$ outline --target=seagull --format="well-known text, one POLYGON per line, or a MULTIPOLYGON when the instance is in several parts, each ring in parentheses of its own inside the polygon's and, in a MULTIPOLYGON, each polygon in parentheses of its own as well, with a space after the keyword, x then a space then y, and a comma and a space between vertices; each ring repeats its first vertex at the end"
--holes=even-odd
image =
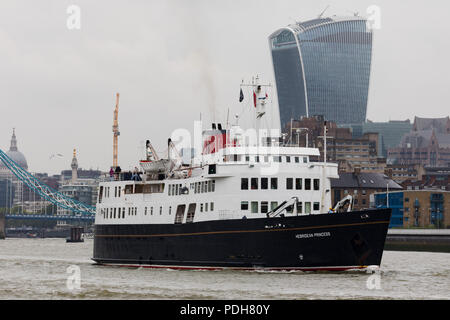
POLYGON ((58 153, 59 154, 53 154, 48 158, 51 159, 57 156, 59 157, 63 157, 63 155, 58 153))

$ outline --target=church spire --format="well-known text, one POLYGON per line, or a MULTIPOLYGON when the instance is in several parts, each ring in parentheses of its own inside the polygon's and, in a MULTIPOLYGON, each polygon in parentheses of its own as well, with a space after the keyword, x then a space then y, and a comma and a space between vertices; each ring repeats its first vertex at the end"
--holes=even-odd
POLYGON ((15 128, 13 128, 13 132, 11 140, 10 151, 18 151, 17 144, 17 140, 15 134, 15 128))

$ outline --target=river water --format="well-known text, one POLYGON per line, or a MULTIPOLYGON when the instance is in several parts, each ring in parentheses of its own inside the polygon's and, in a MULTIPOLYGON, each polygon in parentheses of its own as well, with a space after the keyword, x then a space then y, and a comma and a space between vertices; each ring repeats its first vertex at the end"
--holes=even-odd
POLYGON ((20 239, 9 238, 0 241, 0 299, 192 299, 270 299, 446 299, 450 299, 450 253, 385 251, 380 270, 372 273, 365 271, 327 272, 210 271, 177 270, 109 267, 94 265, 90 259, 92 255, 93 240, 89 239, 82 243, 66 243, 64 239, 20 239))

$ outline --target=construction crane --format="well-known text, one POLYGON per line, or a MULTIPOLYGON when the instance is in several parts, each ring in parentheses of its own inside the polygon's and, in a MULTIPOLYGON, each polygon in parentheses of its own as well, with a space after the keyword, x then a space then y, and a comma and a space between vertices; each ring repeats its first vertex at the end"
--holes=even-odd
POLYGON ((114 112, 114 116, 112 129, 113 133, 113 167, 114 169, 118 167, 118 137, 120 134, 118 125, 118 121, 119 101, 119 93, 117 93, 116 96, 116 104, 114 112))

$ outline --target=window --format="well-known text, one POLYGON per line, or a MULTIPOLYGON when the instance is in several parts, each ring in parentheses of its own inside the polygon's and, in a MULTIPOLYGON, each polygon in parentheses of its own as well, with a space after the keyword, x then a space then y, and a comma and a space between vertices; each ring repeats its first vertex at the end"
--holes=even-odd
POLYGON ((241 210, 248 210, 249 206, 248 208, 248 201, 241 201, 241 210))
POLYGON ((214 204, 212 201, 210 204, 210 211, 214 211, 214 204))
POLYGON ((308 157, 303 157, 303 163, 307 163, 308 161, 308 157))
POLYGON ((278 202, 274 201, 273 202, 272 200, 270 209, 273 210, 278 206, 278 202))
POLYGON ((204 203, 200 204, 200 212, 203 212, 203 204, 204 203))
POLYGON ((318 202, 314 202, 313 205, 313 210, 315 211, 319 211, 320 209, 320 203, 318 202))
POLYGON ((274 162, 281 162, 281 156, 274 156, 273 159, 274 162))
POLYGON ((122 196, 121 195, 121 186, 119 186, 118 189, 118 197, 122 196))
POLYGON ((286 181, 286 189, 291 190, 293 189, 293 178, 287 178, 286 181))
POLYGON ((295 184, 296 190, 301 190, 302 188, 302 178, 296 178, 295 180, 295 184))
POLYGON ((302 202, 298 201, 297 204, 297 213, 300 214, 301 214, 303 209, 302 206, 302 202))
POLYGON ((314 190, 319 190, 320 188, 320 179, 314 179, 313 182, 313 186, 314 190))
POLYGON ((211 191, 214 192, 215 190, 215 180, 212 180, 212 182, 211 191))
POLYGON ((114 213, 113 216, 115 220, 116 217, 116 208, 114 208, 114 213))
POLYGON ((255 156, 255 162, 257 162, 258 164, 259 160, 259 156, 255 156))
POLYGON ((261 189, 266 190, 268 189, 268 178, 261 178, 261 189))
POLYGON ((208 212, 208 203, 205 203, 205 212, 208 212))
POLYGON ((258 189, 258 178, 251 178, 251 189, 254 190, 258 189))
POLYGON ((311 179, 307 178, 305 180, 305 190, 311 190, 311 179))
POLYGON ((305 212, 306 214, 310 214, 311 212, 311 202, 305 202, 305 212))
POLYGON ((278 179, 276 178, 271 178, 271 188, 272 190, 276 190, 278 185, 278 179))
POLYGON ((299 157, 294 157, 295 161, 295 163, 299 163, 299 157))
POLYGON ((162 215, 162 206, 160 206, 160 215, 162 215))
POLYGON ((169 206, 169 215, 171 215, 171 206, 169 206))
POLYGON ((258 202, 252 201, 251 204, 251 213, 258 213, 258 202))
POLYGON ((241 178, 241 190, 248 190, 248 178, 241 178))
POLYGON ((286 156, 286 162, 289 163, 291 162, 291 160, 290 156, 286 156))
POLYGON ((261 204, 261 213, 267 213, 268 211, 268 202, 266 201, 262 201, 261 204))

